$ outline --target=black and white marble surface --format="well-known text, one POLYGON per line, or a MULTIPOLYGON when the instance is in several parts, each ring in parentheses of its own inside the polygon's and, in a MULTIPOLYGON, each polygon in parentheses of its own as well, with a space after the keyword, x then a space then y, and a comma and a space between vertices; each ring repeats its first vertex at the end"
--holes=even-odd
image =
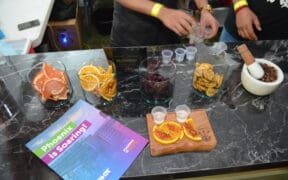
MULTIPOLYGON (((155 178, 160 179, 200 176, 256 169, 284 166, 288 166, 288 117, 287 113, 288 107, 288 41, 281 40, 277 41, 259 41, 246 43, 254 56, 258 58, 265 58, 278 64, 285 73, 284 81, 274 94, 261 97, 250 94, 241 86, 240 75, 242 64, 240 57, 235 48, 237 44, 228 44, 228 50, 222 56, 216 57, 209 55, 207 50, 209 45, 199 44, 197 60, 206 59, 224 62, 229 66, 224 87, 217 97, 207 99, 198 96, 192 89, 192 83, 193 65, 186 63, 178 63, 175 88, 172 100, 167 105, 168 111, 173 111, 178 104, 186 104, 193 109, 204 108, 207 113, 218 142, 217 147, 209 152, 188 152, 155 157, 151 157, 148 145, 125 173, 122 178, 155 178)), ((25 144, 51 124, 79 99, 85 99, 77 77, 77 72, 83 63, 93 60, 100 64, 105 61, 104 50, 93 50, 73 51, 50 53, 46 53, 18 56, 0 57, 0 179, 61 179, 26 148, 25 144), (33 65, 41 61, 54 61, 59 59, 66 65, 68 74, 73 88, 73 95, 68 104, 56 109, 48 109, 43 106, 27 80, 27 74, 33 65)), ((118 81, 118 96, 113 103, 105 106, 101 104, 94 104, 99 108, 130 128, 148 138, 145 114, 150 112, 153 106, 145 103, 141 96, 139 85, 139 77, 137 71, 137 62, 132 66, 133 60, 141 61, 146 55, 157 54, 157 49, 181 47, 185 45, 174 45, 176 46, 162 47, 105 49, 110 59, 114 59, 115 52, 123 51, 121 55, 122 60, 129 60, 131 67, 117 71, 118 81)))

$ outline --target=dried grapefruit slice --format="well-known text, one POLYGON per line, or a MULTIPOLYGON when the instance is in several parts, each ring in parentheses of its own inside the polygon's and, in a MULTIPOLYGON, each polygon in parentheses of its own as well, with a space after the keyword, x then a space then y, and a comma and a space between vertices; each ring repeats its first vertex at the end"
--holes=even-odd
POLYGON ((56 101, 60 100, 64 100, 68 99, 68 96, 69 90, 65 88, 66 89, 62 89, 64 90, 58 94, 53 96, 52 99, 52 100, 56 101))
POLYGON ((179 123, 172 121, 169 121, 162 123, 160 126, 156 125, 153 127, 152 133, 154 138, 158 143, 165 144, 170 144, 174 143, 179 140, 183 138, 184 134, 182 127, 179 123))
POLYGON ((42 88, 46 80, 46 78, 43 72, 41 71, 37 73, 33 79, 32 84, 34 88, 37 92, 41 93, 42 88))
POLYGON ((57 69, 46 63, 43 63, 43 65, 42 69, 45 76, 49 79, 55 78, 60 79, 64 79, 62 80, 66 79, 62 76, 64 76, 64 72, 61 70, 57 69))
POLYGON ((184 134, 190 139, 194 141, 202 141, 202 138, 198 131, 196 129, 192 118, 190 118, 186 120, 183 124, 184 134))
POLYGON ((64 83, 60 80, 55 79, 51 79, 46 81, 45 82, 42 88, 42 98, 45 99, 53 99, 53 96, 57 95, 58 94, 59 94, 66 89, 68 89, 64 83))

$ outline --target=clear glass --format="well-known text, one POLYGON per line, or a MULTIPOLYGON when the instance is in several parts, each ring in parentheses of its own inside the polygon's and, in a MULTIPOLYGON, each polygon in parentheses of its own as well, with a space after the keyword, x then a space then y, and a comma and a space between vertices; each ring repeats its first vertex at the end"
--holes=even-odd
POLYGON ((69 77, 67 74, 65 65, 60 61, 51 62, 47 63, 43 62, 37 64, 32 67, 27 76, 30 83, 32 87, 36 92, 38 96, 41 103, 47 108, 54 108, 59 107, 69 102, 72 96, 73 91, 69 77))
POLYGON ((197 48, 194 46, 187 46, 186 49, 186 59, 191 62, 194 61, 195 61, 196 54, 197 52, 197 48))
POLYGON ((195 93, 200 96, 206 98, 216 97, 221 91, 224 83, 228 68, 228 66, 226 65, 215 65, 207 63, 202 63, 202 64, 209 66, 213 67, 212 68, 211 70, 207 70, 207 68, 204 68, 200 67, 199 69, 199 62, 195 64, 192 86, 195 93))
POLYGON ((193 24, 192 29, 193 29, 193 33, 189 34, 188 36, 189 40, 189 44, 191 44, 200 43, 204 41, 211 32, 211 28, 209 27, 205 27, 204 31, 204 35, 205 36, 201 37, 201 27, 200 23, 195 23, 197 24, 193 24))
POLYGON ((187 51, 183 48, 176 48, 175 50, 176 58, 177 63, 178 62, 182 62, 184 59, 186 52, 187 51))
POLYGON ((225 52, 227 49, 227 44, 224 42, 216 42, 210 47, 209 48, 209 52, 211 55, 215 55, 218 56, 225 52))
POLYGON ((160 106, 156 106, 152 109, 151 114, 152 114, 154 123, 159 125, 159 124, 163 123, 167 114, 167 109, 164 107, 160 106))
POLYGON ((176 66, 174 63, 164 64, 162 62, 158 57, 151 57, 146 60, 142 61, 139 66, 140 89, 142 96, 146 103, 157 105, 166 104, 172 99, 174 90, 176 70, 176 66))
POLYGON ((164 51, 163 49, 161 53, 162 55, 162 63, 166 64, 170 63, 171 60, 173 55, 173 51, 168 49, 164 49, 164 51))
POLYGON ((116 70, 115 63, 111 61, 108 61, 108 67, 104 67, 96 65, 95 62, 88 62, 83 64, 79 70, 77 76, 78 74, 79 81, 85 96, 86 101, 95 106, 99 105, 102 106, 110 105, 116 98, 118 93, 117 90, 117 83, 116 70), (87 69, 87 73, 83 72, 83 67, 89 67, 87 66, 92 66, 91 70, 87 69))
POLYGON ((188 117, 189 117, 191 110, 187 105, 183 104, 184 105, 180 105, 176 106, 175 110, 176 116, 177 121, 180 123, 181 123, 185 122, 188 117))

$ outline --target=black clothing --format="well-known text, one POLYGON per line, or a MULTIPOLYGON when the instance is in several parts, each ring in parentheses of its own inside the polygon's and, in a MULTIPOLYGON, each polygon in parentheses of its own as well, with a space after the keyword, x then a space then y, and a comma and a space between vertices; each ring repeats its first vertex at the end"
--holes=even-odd
MULTIPOLYGON (((177 34, 170 30, 162 24, 162 22, 157 19, 153 17, 136 12, 126 8, 119 4, 120 3, 115 2, 114 7, 113 22, 111 36, 111 46, 114 47, 140 46, 157 45, 166 44, 170 44, 179 43, 180 39, 177 34)), ((177 0, 158 0, 156 1, 170 8, 177 9, 177 0)))
MULTIPOLYGON (((270 40, 279 39, 288 39, 288 6, 288 2, 283 6, 287 6, 287 7, 283 7, 281 8, 280 0, 275 0, 275 2, 268 2, 268 0, 248 0, 248 4, 250 9, 256 14, 259 20, 261 25, 262 31, 259 31, 255 29, 255 32, 259 40, 267 40, 272 39, 270 40)), ((233 8, 231 7, 225 22, 225 27, 228 32, 237 39, 240 40, 244 40, 239 36, 237 31, 235 14, 233 8)))

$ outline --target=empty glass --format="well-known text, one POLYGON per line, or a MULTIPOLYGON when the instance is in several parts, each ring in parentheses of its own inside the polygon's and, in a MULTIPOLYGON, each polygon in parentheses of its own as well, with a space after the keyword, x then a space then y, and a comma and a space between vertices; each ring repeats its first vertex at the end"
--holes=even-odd
POLYGON ((166 108, 161 106, 156 106, 152 109, 151 114, 152 114, 154 123, 159 125, 160 124, 164 122, 167 112, 166 108))
POLYGON ((164 49, 164 51, 163 49, 161 53, 162 55, 162 63, 167 64, 170 62, 173 55, 173 51, 168 49, 164 49))
POLYGON ((178 62, 182 62, 184 59, 186 52, 187 51, 183 48, 176 48, 175 50, 176 58, 177 63, 178 62))
POLYGON ((196 54, 197 52, 197 48, 193 46, 190 46, 186 47, 186 59, 189 61, 194 61, 195 59, 196 54))
POLYGON ((218 56, 227 50, 227 46, 225 42, 216 42, 209 48, 209 52, 211 55, 215 55, 218 56))
POLYGON ((187 105, 183 104, 184 105, 180 105, 176 106, 175 110, 176 116, 177 121, 181 123, 185 122, 186 120, 189 116, 191 111, 189 107, 187 105))

